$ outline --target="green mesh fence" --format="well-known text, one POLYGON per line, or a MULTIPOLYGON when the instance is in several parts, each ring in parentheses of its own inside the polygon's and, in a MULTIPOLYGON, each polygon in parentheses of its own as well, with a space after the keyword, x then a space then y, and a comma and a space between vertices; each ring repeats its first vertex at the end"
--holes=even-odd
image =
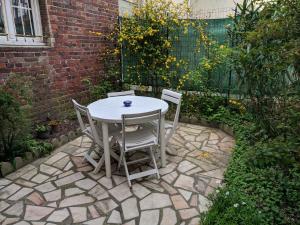
MULTIPOLYGON (((200 48, 200 52, 196 51, 198 47, 197 40, 198 35, 193 28, 189 28, 187 35, 182 31, 177 31, 178 33, 174 34, 168 33, 170 41, 174 39, 171 35, 175 35, 180 38, 173 42, 174 50, 170 53, 177 58, 177 60, 183 59, 187 63, 187 67, 189 71, 196 70, 198 67, 202 57, 204 57, 204 53, 200 48)), ((230 72, 230 69, 225 66, 221 66, 221 67, 214 69, 210 75, 210 80, 209 85, 216 90, 221 93, 227 93, 229 89, 231 93, 235 93, 236 91, 237 84, 235 75, 230 72)), ((225 26, 232 22, 230 18, 226 18, 224 19, 210 19, 204 20, 207 24, 207 28, 208 35, 220 44, 225 44, 229 43, 227 32, 225 26)), ((134 55, 132 55, 127 51, 125 46, 122 51, 122 73, 123 81, 130 83, 135 80, 136 80, 138 75, 133 72, 130 74, 128 74, 128 68, 137 65, 137 61, 134 55)), ((152 84, 147 78, 147 71, 145 71, 145 74, 140 74, 139 76, 142 84, 147 86, 152 84)), ((198 86, 187 83, 184 87, 185 90, 200 91, 198 86)), ((184 68, 176 68, 177 72, 182 75, 184 74, 184 68)), ((122 18, 119 19, 122 21, 122 18)))

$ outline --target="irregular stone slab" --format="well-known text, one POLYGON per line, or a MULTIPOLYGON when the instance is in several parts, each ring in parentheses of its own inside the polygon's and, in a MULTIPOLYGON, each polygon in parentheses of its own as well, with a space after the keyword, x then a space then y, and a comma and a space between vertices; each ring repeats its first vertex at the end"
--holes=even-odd
POLYGON ((145 197, 146 196, 151 193, 150 190, 141 185, 137 183, 136 183, 132 185, 132 190, 135 195, 139 198, 141 199, 145 197))
POLYGON ((35 169, 35 167, 33 165, 29 164, 12 173, 6 176, 7 179, 14 180, 18 178, 27 173, 33 169, 35 169))
POLYGON ((205 197, 203 195, 199 194, 198 197, 199 205, 199 209, 201 213, 208 211, 209 205, 210 205, 210 201, 205 197))
POLYGON ((71 162, 69 162, 65 167, 63 170, 66 171, 68 171, 74 167, 73 163, 71 162))
POLYGON ((70 209, 73 220, 73 223, 79 223, 87 220, 87 208, 85 207, 72 207, 68 208, 70 209))
POLYGON ((54 211, 54 209, 49 207, 34 206, 28 205, 27 204, 24 219, 26 220, 33 221, 40 220, 47 216, 54 211))
POLYGON ((111 199, 107 199, 107 200, 100 201, 95 203, 96 207, 100 210, 105 214, 106 214, 117 207, 119 206, 111 199))
POLYGON ((197 218, 193 218, 188 225, 199 225, 200 223, 200 221, 199 217, 195 217, 197 218))
POLYGON ((111 189, 113 186, 111 178, 103 177, 97 181, 99 182, 99 183, 108 189, 111 189))
POLYGON ((142 182, 143 185, 149 188, 159 192, 164 192, 164 189, 160 186, 151 182, 149 182, 145 181, 147 182, 142 182))
POLYGON ((168 194, 172 194, 171 195, 178 193, 176 192, 178 191, 171 186, 165 182, 161 182, 161 186, 166 190, 170 193, 168 194))
POLYGON ((30 193, 34 191, 33 190, 32 188, 23 188, 9 198, 8 200, 15 201, 17 201, 24 197, 30 193))
POLYGON ((51 203, 46 205, 53 208, 57 208, 57 203, 55 202, 51 203))
POLYGON ((199 215, 199 213, 195 208, 191 208, 189 209, 185 209, 179 210, 179 213, 182 219, 185 220, 192 218, 199 215))
POLYGON ((220 179, 222 180, 224 176, 223 173, 224 175, 225 168, 221 168, 219 169, 213 170, 206 172, 198 174, 201 175, 205 175, 203 176, 211 177, 215 178, 220 179))
POLYGON ((61 199, 61 193, 62 195, 61 189, 60 189, 44 194, 44 196, 46 200, 47 201, 51 202, 52 201, 56 201, 61 199))
POLYGON ((89 203, 94 202, 94 199, 92 197, 88 196, 84 195, 86 194, 80 194, 82 195, 73 196, 65 199, 61 201, 59 206, 60 208, 72 206, 75 206, 89 203))
POLYGON ((199 206, 198 205, 198 198, 196 194, 194 194, 191 199, 190 204, 190 206, 195 207, 199 206))
POLYGON ((101 200, 109 197, 109 195, 107 191, 99 185, 96 185, 92 190, 88 192, 89 194, 98 200, 101 200))
POLYGON ((25 221, 21 221, 15 224, 16 225, 30 225, 30 223, 25 221))
POLYGON ((173 172, 168 174, 162 177, 162 179, 166 181, 166 182, 170 184, 178 177, 178 173, 175 171, 173 172))
POLYGON ((165 194, 156 193, 152 193, 140 201, 140 206, 142 210, 151 209, 162 208, 173 205, 172 204, 169 195, 165 194))
POLYGON ((110 194, 116 199, 120 202, 129 197, 133 195, 132 194, 127 183, 122 183, 124 184, 121 184, 110 190, 109 191, 110 194))
POLYGON ((91 220, 88 221, 83 223, 83 225, 103 225, 106 218, 104 217, 100 217, 102 218, 99 218, 91 220))
POLYGON ((173 195, 175 196, 171 196, 171 199, 176 210, 181 209, 189 208, 189 206, 185 200, 181 195, 173 195))
POLYGON ((177 222, 177 218, 176 213, 173 209, 169 208, 164 208, 163 211, 163 215, 160 225, 175 225, 177 222))
POLYGON ((90 214, 92 218, 98 218, 100 216, 95 207, 93 206, 95 205, 92 205, 88 206, 88 209, 90 214))
POLYGON ((31 179, 32 182, 39 183, 39 184, 44 182, 45 181, 50 177, 48 176, 40 173, 38 174, 31 179))
POLYGON ((35 187, 35 189, 39 191, 40 192, 44 193, 52 191, 56 189, 56 187, 50 182, 46 182, 48 183, 42 184, 40 185, 35 187))
POLYGON ((219 136, 215 133, 211 133, 209 137, 209 140, 218 140, 219 138, 219 136))
POLYGON ((21 219, 17 217, 18 218, 13 217, 15 218, 7 218, 4 220, 2 225, 5 225, 14 224, 21 219))
POLYGON ((117 224, 121 224, 122 222, 120 212, 119 212, 115 210, 113 210, 107 222, 110 223, 117 224))
POLYGON ((160 168, 159 171, 160 175, 162 176, 171 172, 175 170, 174 169, 178 166, 177 165, 176 163, 170 163, 164 168, 160 168))
POLYGON ((57 168, 62 169, 70 162, 70 158, 67 156, 63 158, 53 164, 53 166, 57 168))
POLYGON ((51 165, 56 162, 63 158, 63 157, 67 156, 67 154, 63 152, 59 152, 53 156, 46 161, 45 163, 49 165, 51 165))
POLYGON ((33 193, 29 196, 28 197, 27 199, 34 203, 36 205, 41 205, 45 203, 45 201, 41 195, 39 193, 35 192, 33 193))
POLYGON ((12 184, 2 189, 1 190, 0 195, 0 199, 6 199, 10 196, 15 193, 21 188, 20 186, 15 184, 12 184))
POLYGON ((75 171, 70 170, 65 172, 64 172, 58 176, 58 178, 62 178, 68 176, 75 173, 73 172, 75 171))
POLYGON ((128 222, 122 225, 135 225, 136 224, 135 221, 136 220, 132 220, 128 222))
POLYGON ((122 176, 113 175, 112 177, 116 185, 118 185, 126 181, 127 180, 126 177, 122 176))
POLYGON ((149 210, 147 211, 142 211, 139 223, 141 225, 158 225, 159 219, 159 210, 149 210))
POLYGON ((11 183, 12 181, 9 180, 4 178, 0 178, 0 186, 5 186, 11 183))
POLYGON ((184 197, 188 202, 190 198, 192 194, 193 193, 182 189, 178 189, 178 190, 183 197, 184 197))
POLYGON ((68 197, 74 195, 83 193, 84 191, 78 188, 68 188, 70 189, 66 189, 65 192, 65 196, 68 197))
POLYGON ((40 172, 42 172, 46 174, 51 175, 58 171, 58 169, 54 167, 43 164, 41 164, 40 167, 40 172))
POLYGON ((19 184, 26 187, 33 187, 37 185, 36 183, 30 182, 26 180, 20 179, 19 179, 14 182, 17 184, 19 184))
POLYGON ((181 174, 176 181, 174 185, 176 187, 177 187, 191 191, 196 192, 196 190, 194 188, 194 182, 195 182, 194 178, 189 176, 183 175, 181 174))
POLYGON ((80 168, 88 165, 89 164, 85 161, 83 157, 73 156, 72 155, 71 159, 77 168, 80 168))
POLYGON ((182 173, 184 173, 196 167, 197 166, 188 161, 185 160, 183 161, 178 165, 177 170, 182 173))
POLYGON ((19 216, 23 213, 24 203, 21 201, 22 202, 18 202, 16 203, 5 211, 6 214, 12 216, 19 216))
POLYGON ((59 187, 64 186, 79 180, 84 178, 84 175, 80 172, 78 172, 76 173, 60 179, 59 178, 56 182, 55 180, 55 184, 59 187))
POLYGON ((186 175, 190 175, 189 176, 194 174, 199 173, 203 171, 202 168, 196 167, 198 168, 195 168, 187 172, 186 171, 186 175))
POLYGON ((1 212, 10 206, 7 202, 3 201, 0 201, 0 212, 1 212))
POLYGON ((88 178, 85 178, 87 179, 80 180, 76 182, 75 183, 76 186, 85 190, 89 190, 95 186, 98 183, 88 178))
POLYGON ((52 213, 48 218, 47 221, 54 222, 62 222, 68 218, 70 214, 69 215, 69 211, 65 208, 66 209, 57 210, 52 213))
POLYGON ((137 199, 135 198, 130 198, 126 200, 121 204, 121 205, 123 213, 124 219, 127 220, 135 218, 139 216, 139 211, 137 205, 137 199))

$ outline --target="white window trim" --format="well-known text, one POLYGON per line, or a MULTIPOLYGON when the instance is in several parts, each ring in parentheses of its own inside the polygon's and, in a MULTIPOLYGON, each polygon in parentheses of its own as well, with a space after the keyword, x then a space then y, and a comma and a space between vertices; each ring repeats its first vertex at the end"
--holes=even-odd
POLYGON ((11 46, 14 47, 18 46, 22 47, 31 46, 37 46, 37 47, 46 45, 43 39, 42 26, 41 22, 40 9, 38 0, 29 0, 31 4, 32 8, 33 24, 35 31, 35 36, 33 37, 27 37, 17 36, 15 30, 15 25, 13 19, 12 9, 11 4, 11 0, 0 0, 2 3, 3 12, 4 16, 4 24, 6 32, 6 34, 4 35, 0 35, 0 47, 7 47, 11 46))

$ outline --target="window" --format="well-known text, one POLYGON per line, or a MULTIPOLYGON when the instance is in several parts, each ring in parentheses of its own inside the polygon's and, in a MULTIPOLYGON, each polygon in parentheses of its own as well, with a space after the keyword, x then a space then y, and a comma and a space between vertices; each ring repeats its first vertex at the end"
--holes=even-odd
POLYGON ((40 12, 39 7, 38 0, 0 0, 0 46, 15 45, 23 46, 26 45, 43 45, 42 29, 41 24, 40 12))

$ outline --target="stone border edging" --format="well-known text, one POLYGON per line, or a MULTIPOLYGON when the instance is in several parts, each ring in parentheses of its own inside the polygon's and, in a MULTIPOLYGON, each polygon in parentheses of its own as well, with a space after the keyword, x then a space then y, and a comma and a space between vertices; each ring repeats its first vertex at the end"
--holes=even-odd
POLYGON ((200 125, 208 127, 216 128, 221 130, 229 135, 233 137, 235 136, 233 129, 228 125, 224 123, 212 122, 209 121, 203 118, 199 119, 195 117, 191 117, 183 116, 184 117, 180 118, 180 122, 187 123, 195 124, 196 125, 200 125))
MULTIPOLYGON (((25 152, 24 157, 14 157, 13 162, 9 162, 5 161, 6 162, 0 162, 0 177, 3 177, 21 168, 37 159, 41 157, 31 152, 25 152)), ((76 138, 81 134, 81 130, 79 128, 74 131, 70 131, 66 134, 61 135, 59 138, 54 138, 49 141, 53 146, 53 150, 65 144, 70 141, 74 140, 76 138)))

